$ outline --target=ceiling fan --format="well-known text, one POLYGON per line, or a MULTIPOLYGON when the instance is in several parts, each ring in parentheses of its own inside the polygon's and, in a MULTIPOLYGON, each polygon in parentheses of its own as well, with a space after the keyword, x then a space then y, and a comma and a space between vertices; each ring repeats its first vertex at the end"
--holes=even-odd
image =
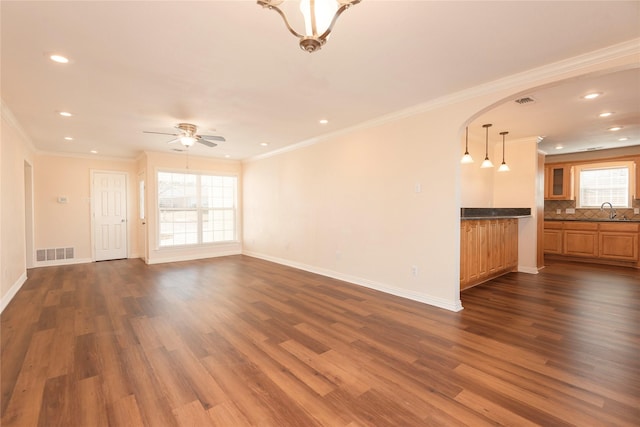
POLYGON ((143 131, 144 133, 168 135, 176 137, 168 142, 169 144, 179 142, 186 147, 191 147, 196 141, 208 147, 215 147, 218 145, 211 141, 227 141, 224 137, 220 136, 204 135, 200 135, 196 134, 197 130, 197 125, 186 123, 179 123, 174 127, 180 131, 179 133, 168 133, 147 131, 143 131))

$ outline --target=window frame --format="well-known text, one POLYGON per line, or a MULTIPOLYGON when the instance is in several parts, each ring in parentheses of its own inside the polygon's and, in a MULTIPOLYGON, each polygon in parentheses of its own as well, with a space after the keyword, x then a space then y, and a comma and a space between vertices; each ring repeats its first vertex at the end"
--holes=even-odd
POLYGON ((184 248, 195 248, 238 243, 240 230, 239 217, 239 175, 236 173, 229 173, 208 171, 186 170, 179 170, 164 168, 157 168, 155 172, 156 189, 155 193, 156 201, 155 205, 157 224, 155 228, 156 236, 156 242, 155 246, 157 250, 172 250, 184 248), (160 204, 160 173, 187 175, 194 175, 196 179, 196 186, 195 199, 197 203, 195 207, 190 206, 171 208, 162 208, 160 204), (197 219, 197 243, 191 243, 164 245, 161 244, 161 227, 162 223, 161 218, 162 212, 195 212, 197 219), (232 178, 235 180, 233 190, 233 201, 231 208, 216 208, 202 205, 202 176, 217 178, 232 178), (218 210, 225 211, 233 210, 233 238, 230 240, 204 242, 203 229, 204 224, 203 219, 209 211, 214 212, 218 210))
POLYGON ((635 180, 636 172, 635 170, 636 166, 634 160, 621 160, 617 161, 613 161, 597 162, 575 165, 574 183, 575 187, 576 208, 581 209, 600 209, 600 206, 583 205, 582 201, 581 182, 581 173, 583 170, 602 169, 628 168, 627 187, 627 205, 613 205, 615 208, 624 209, 632 208, 634 200, 636 179, 635 180))

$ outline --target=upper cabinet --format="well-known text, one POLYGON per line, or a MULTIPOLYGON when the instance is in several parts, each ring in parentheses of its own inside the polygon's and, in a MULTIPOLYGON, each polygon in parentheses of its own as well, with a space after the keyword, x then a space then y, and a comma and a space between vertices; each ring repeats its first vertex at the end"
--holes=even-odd
POLYGON ((573 181, 573 166, 566 164, 552 164, 545 166, 545 193, 544 198, 551 200, 574 200, 573 181))

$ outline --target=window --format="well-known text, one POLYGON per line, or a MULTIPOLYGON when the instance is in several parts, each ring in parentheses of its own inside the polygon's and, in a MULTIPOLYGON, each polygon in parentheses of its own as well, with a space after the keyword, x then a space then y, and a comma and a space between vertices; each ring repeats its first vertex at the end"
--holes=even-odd
POLYGON ((578 207, 585 208, 600 208, 603 203, 609 202, 615 207, 627 208, 631 207, 632 198, 635 173, 635 164, 632 162, 611 162, 607 163, 601 163, 584 165, 577 167, 578 207))
POLYGON ((167 247, 236 241, 237 198, 237 177, 209 175, 190 173, 158 172, 159 237, 159 247, 167 247))

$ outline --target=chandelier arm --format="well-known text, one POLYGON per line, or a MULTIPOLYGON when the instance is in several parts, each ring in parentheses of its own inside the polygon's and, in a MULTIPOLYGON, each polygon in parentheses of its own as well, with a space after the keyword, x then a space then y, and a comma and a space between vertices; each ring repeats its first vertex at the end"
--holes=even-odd
POLYGON ((326 31, 321 35, 317 38, 324 42, 332 30, 339 16, 346 10, 352 6, 360 2, 362 0, 353 0, 349 2, 342 4, 335 13, 333 18, 326 31))
MULTIPOLYGON (((268 0, 257 0, 258 4, 268 9, 276 11, 282 18, 288 30, 295 36, 299 38, 305 37, 304 35, 300 34, 292 28, 287 19, 284 13, 277 5, 273 4, 268 0)), ((333 20, 331 24, 333 26, 333 20)), ((335 22, 335 17, 334 20, 335 22)))

